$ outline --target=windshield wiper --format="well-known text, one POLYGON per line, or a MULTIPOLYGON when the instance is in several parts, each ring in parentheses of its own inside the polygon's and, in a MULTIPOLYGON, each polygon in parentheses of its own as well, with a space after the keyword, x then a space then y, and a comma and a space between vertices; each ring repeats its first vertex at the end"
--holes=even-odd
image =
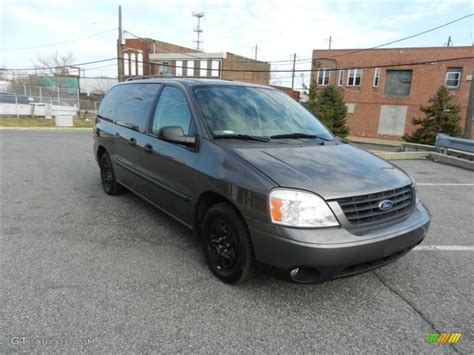
POLYGON ((283 139, 287 138, 294 139, 301 138, 320 139, 325 141, 329 141, 329 139, 321 137, 321 136, 310 134, 295 132, 296 133, 292 133, 284 134, 274 135, 269 138, 274 139, 283 139))
POLYGON ((270 139, 267 137, 260 136, 256 136, 244 134, 221 134, 219 135, 214 135, 213 138, 216 139, 231 139, 248 140, 264 142, 268 142, 270 139))

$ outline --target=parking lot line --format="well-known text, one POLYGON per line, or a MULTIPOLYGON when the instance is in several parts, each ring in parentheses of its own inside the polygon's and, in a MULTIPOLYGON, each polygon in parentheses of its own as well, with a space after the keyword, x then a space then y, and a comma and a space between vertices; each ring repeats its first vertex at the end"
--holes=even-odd
POLYGON ((416 183, 416 186, 474 186, 474 183, 416 183))
POLYGON ((474 246, 466 246, 446 245, 420 245, 416 247, 412 250, 419 251, 429 251, 433 250, 452 251, 474 251, 474 246))

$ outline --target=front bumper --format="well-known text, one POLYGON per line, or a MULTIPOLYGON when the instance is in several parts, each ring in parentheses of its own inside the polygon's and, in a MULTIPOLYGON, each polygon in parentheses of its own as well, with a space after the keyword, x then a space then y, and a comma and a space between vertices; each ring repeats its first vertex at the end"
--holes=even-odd
POLYGON ((289 276, 291 271, 298 268, 298 272, 290 278, 296 281, 307 283, 320 282, 348 276, 368 271, 387 264, 397 259, 422 241, 427 233, 430 222, 430 212, 419 202, 411 214, 402 220, 379 225, 366 232, 355 234, 344 228, 304 229, 280 227, 269 223, 265 224, 250 220, 248 223, 257 262, 277 270, 280 274, 289 276))

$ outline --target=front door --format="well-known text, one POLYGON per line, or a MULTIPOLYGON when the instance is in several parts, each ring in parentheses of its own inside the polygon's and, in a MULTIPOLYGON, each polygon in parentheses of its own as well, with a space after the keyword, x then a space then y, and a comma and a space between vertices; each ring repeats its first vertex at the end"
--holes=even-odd
POLYGON ((157 138, 160 128, 167 126, 181 126, 185 135, 195 134, 195 126, 187 97, 182 89, 167 84, 161 92, 155 112, 153 116, 144 150, 142 161, 144 172, 150 180, 148 197, 156 204, 187 224, 191 225, 193 220, 191 204, 193 197, 193 181, 194 171, 193 167, 197 158, 197 150, 182 145, 166 142, 157 138))

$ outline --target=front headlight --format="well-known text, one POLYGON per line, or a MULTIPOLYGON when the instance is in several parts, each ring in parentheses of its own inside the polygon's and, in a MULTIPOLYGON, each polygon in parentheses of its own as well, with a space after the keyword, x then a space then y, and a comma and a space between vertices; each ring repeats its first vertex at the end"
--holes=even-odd
POLYGON ((271 219, 273 223, 286 226, 299 227, 325 227, 340 226, 333 213, 325 201, 318 196, 312 193, 303 191, 287 189, 275 189, 270 194, 269 202, 271 219))

